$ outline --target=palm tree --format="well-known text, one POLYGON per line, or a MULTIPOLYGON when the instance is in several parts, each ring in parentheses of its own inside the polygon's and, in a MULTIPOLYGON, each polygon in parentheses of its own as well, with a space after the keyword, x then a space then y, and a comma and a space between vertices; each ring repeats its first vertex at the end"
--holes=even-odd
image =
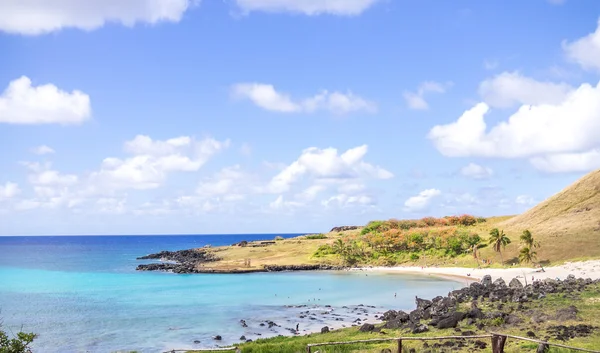
POLYGON ((334 252, 340 255, 344 255, 346 251, 346 247, 342 240, 338 238, 335 242, 332 247, 334 251, 334 252))
POLYGON ((530 231, 528 230, 524 230, 522 235, 520 236, 520 240, 523 246, 532 249, 539 248, 541 244, 537 241, 535 241, 530 231))
POLYGON ((519 257, 519 261, 522 263, 529 263, 534 262, 534 261, 537 256, 537 252, 533 251, 528 247, 523 247, 520 251, 519 257))
POLYGON ((500 254, 501 258, 502 264, 504 264, 502 253, 502 249, 504 249, 507 245, 511 243, 511 241, 502 230, 497 230, 499 229, 495 228, 490 231, 490 233, 489 244, 493 244, 493 249, 500 254))

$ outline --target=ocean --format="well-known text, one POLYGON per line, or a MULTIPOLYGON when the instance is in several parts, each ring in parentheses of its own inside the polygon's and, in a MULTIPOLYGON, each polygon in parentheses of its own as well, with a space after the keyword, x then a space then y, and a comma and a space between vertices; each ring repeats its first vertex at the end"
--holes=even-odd
MULTIPOLYGON (((264 234, 237 235, 150 236, 38 236, 0 237, 0 316, 5 331, 17 333, 20 329, 40 335, 34 343, 34 352, 126 352, 132 350, 139 352, 163 352, 169 350, 213 347, 239 342, 242 335, 250 339, 286 334, 298 324, 303 334, 325 326, 334 327, 349 326, 356 318, 356 312, 362 310, 363 319, 373 320, 375 314, 390 309, 412 310, 415 296, 431 298, 462 287, 464 283, 432 277, 352 271, 296 272, 239 274, 178 274, 155 272, 139 272, 135 270, 137 264, 150 262, 136 257, 164 250, 179 250, 197 247, 226 245, 245 240, 273 239, 274 235, 264 234), (266 320, 274 321, 278 326, 268 327, 266 320), (213 340, 216 335, 223 336, 221 341, 213 340), (245 320, 248 327, 243 327, 239 320, 245 320), (301 315, 309 310, 312 315, 301 315)), ((282 235, 290 238, 298 234, 282 235)))

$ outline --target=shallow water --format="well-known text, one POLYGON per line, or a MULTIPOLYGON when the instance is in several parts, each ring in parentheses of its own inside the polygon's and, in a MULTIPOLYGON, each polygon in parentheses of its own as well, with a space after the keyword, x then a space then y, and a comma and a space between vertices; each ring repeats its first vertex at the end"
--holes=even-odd
POLYGON ((409 310, 414 306, 414 296, 430 298, 460 287, 460 283, 449 280, 421 276, 367 273, 359 271, 180 275, 152 272, 135 272, 135 266, 145 261, 134 260, 138 256, 162 250, 175 250, 201 246, 205 244, 220 245, 245 240, 272 238, 272 235, 237 235, 233 236, 149 236, 127 237, 0 237, 0 307, 5 327, 15 331, 23 325, 25 331, 32 331, 40 334, 35 344, 36 352, 108 352, 120 350, 136 350, 142 352, 160 352, 165 350, 222 345, 238 342, 241 335, 251 339, 279 334, 291 334, 286 328, 294 328, 297 323, 303 332, 334 323, 338 327, 361 316, 373 320, 375 313, 389 308, 409 310), (306 310, 315 311, 314 319, 298 317, 306 310), (275 321, 280 327, 259 326, 266 320, 275 321), (224 338, 219 343, 211 338, 218 334, 224 338), (241 327, 240 319, 247 321, 248 328, 241 327), (360 304, 371 305, 376 308, 356 307, 360 304), (366 312, 357 315, 359 309, 366 312))

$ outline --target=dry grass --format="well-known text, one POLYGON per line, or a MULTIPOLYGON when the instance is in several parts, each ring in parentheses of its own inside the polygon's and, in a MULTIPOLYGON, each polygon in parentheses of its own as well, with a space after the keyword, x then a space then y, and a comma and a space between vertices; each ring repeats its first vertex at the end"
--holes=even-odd
POLYGON ((568 260, 580 260, 600 257, 600 170, 588 174, 560 192, 522 214, 498 223, 497 227, 505 230, 513 242, 506 250, 506 258, 516 257, 518 253, 518 238, 524 229, 529 229, 537 240, 542 243, 542 247, 538 252, 540 260, 548 260, 552 262, 560 262, 568 260))
POLYGON ((247 247, 231 246, 215 247, 214 250, 222 260, 217 262, 204 264, 203 269, 233 270, 242 269, 262 269, 264 265, 289 265, 312 264, 323 263, 322 259, 315 259, 311 257, 321 245, 330 244, 340 235, 329 233, 327 239, 307 239, 303 236, 278 241, 274 244, 263 247, 254 247, 250 246, 261 242, 250 242, 247 247), (251 265, 249 268, 244 266, 244 259, 250 259, 251 265))

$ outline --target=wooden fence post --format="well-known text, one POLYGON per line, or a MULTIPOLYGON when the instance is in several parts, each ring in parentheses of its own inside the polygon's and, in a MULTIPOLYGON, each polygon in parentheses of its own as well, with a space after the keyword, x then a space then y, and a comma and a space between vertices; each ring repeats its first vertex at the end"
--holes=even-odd
POLYGON ((311 353, 311 348, 308 344, 307 347, 307 353, 311 353))
POLYGON ((397 344, 397 353, 402 353, 402 339, 398 339, 397 344))
POLYGON ((492 353, 504 353, 504 348, 507 337, 505 336, 498 335, 494 334, 492 337, 492 353))

